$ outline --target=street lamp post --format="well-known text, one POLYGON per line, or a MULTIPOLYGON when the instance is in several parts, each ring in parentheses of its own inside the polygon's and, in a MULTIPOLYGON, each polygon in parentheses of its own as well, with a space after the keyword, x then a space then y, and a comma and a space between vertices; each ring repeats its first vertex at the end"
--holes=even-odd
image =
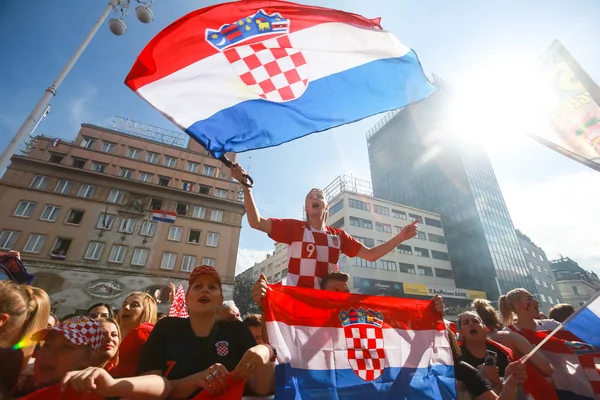
MULTIPOLYGON (((8 165, 13 154, 17 151, 19 146, 39 119, 42 112, 44 112, 61 84, 108 16, 112 10, 119 6, 121 9, 121 17, 110 21, 110 29, 114 34, 119 35, 125 33, 126 29, 123 18, 126 14, 129 7, 130 0, 110 0, 108 5, 69 61, 52 85, 48 87, 41 98, 21 126, 0 156, 0 172, 4 171, 8 165), (117 24, 121 27, 116 31, 112 27, 117 24)), ((144 23, 150 23, 153 19, 153 15, 150 7, 152 0, 145 1, 135 0, 143 5, 137 7, 136 12, 139 20, 144 23)))

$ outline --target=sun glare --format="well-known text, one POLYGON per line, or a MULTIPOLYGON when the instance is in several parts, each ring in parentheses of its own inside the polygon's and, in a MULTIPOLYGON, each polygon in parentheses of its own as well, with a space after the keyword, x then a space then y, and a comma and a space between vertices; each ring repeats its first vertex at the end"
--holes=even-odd
POLYGON ((450 117, 452 128, 459 139, 469 143, 498 146, 509 146, 530 134, 535 134, 544 129, 548 129, 546 114, 551 106, 556 103, 555 97, 535 66, 521 65, 516 63, 511 65, 501 64, 480 68, 469 75, 468 84, 457 88, 457 95, 450 111, 450 117))

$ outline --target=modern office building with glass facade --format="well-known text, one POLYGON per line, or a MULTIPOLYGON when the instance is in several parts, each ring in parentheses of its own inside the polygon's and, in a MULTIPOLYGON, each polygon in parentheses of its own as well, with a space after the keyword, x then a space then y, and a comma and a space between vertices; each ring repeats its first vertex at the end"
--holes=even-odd
POLYGON ((487 292, 489 299, 497 299, 500 293, 505 293, 513 288, 524 287, 532 293, 537 293, 533 280, 529 272, 509 214, 489 159, 484 149, 479 146, 462 142, 456 138, 449 123, 449 112, 455 93, 445 82, 434 76, 433 82, 440 90, 429 98, 417 104, 389 114, 367 133, 368 148, 374 197, 380 198, 440 214, 442 221, 457 286, 487 292))

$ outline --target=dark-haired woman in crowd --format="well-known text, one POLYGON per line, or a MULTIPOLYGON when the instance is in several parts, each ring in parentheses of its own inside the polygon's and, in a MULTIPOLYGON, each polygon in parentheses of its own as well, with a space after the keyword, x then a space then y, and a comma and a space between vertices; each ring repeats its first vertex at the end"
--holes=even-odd
POLYGON ((103 318, 114 318, 113 311, 111 305, 104 303, 96 303, 89 308, 86 314, 89 317, 97 320, 103 318))
POLYGON ((217 320, 216 311, 223 302, 223 296, 220 276, 214 268, 209 266, 201 266, 194 269, 190 276, 186 300, 189 318, 163 318, 155 327, 143 349, 138 370, 138 374, 154 374, 163 376, 169 379, 172 388, 170 399, 186 399, 203 390, 215 395, 223 393, 228 387, 228 380, 230 373, 233 379, 239 381, 247 380, 246 388, 249 392, 259 395, 271 393, 274 389, 275 369, 274 365, 275 351, 271 346, 264 344, 257 344, 249 329, 239 320, 224 321, 217 320))

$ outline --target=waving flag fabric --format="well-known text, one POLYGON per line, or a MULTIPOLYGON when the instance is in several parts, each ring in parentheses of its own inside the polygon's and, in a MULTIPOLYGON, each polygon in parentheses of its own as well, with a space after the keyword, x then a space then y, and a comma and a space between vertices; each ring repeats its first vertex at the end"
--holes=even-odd
POLYGON ((352 294, 286 286, 270 286, 267 297, 263 304, 263 313, 270 343, 278 352, 276 395, 277 399, 416 399, 456 399, 453 359, 443 321, 434 311, 430 302, 414 300, 352 294))
POLYGON ((204 146, 217 158, 229 151, 236 152, 278 145, 305 135, 355 121, 382 112, 402 107, 425 98, 436 91, 425 76, 415 53, 379 25, 379 21, 341 11, 280 1, 245 0, 216 5, 195 11, 177 20, 157 35, 140 54, 124 83, 204 146))
POLYGON ((189 316, 187 310, 186 302, 185 297, 185 291, 183 286, 181 281, 174 297, 174 299, 169 310, 168 317, 188 318, 189 316))
POLYGON ((566 323, 565 327, 584 342, 600 348, 600 293, 598 293, 592 301, 584 307, 579 308, 574 315, 570 317, 566 323))

